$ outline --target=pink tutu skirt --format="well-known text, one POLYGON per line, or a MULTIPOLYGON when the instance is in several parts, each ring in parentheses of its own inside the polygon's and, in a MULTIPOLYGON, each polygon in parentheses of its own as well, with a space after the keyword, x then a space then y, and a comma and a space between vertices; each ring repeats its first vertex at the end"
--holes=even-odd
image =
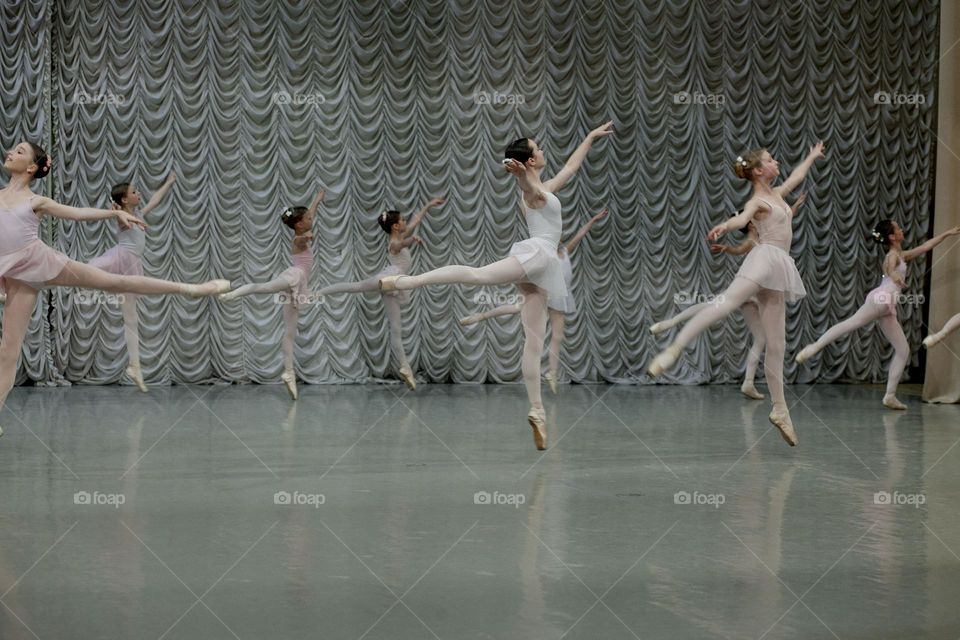
POLYGON ((766 289, 776 291, 782 291, 786 301, 796 301, 806 296, 806 291, 794 261, 785 251, 773 245, 761 243, 755 246, 747 255, 736 276, 751 281, 766 289))
POLYGON ((291 292, 294 297, 293 302, 294 306, 299 307, 301 301, 306 301, 308 295, 309 275, 301 268, 296 266, 292 266, 281 273, 279 277, 287 281, 290 287, 291 292))
POLYGON ((122 246, 119 245, 112 248, 100 256, 90 261, 89 265, 110 273, 119 275, 144 276, 141 257, 122 246))
POLYGON ((549 307, 560 310, 564 310, 568 307, 567 298, 568 291, 563 275, 563 269, 557 253, 557 247, 553 245, 546 239, 534 237, 516 243, 512 246, 509 255, 518 259, 526 276, 526 281, 546 291, 549 307))
POLYGON ((22 248, 14 252, 0 256, 0 278, 18 280, 35 289, 43 289, 45 283, 57 277, 70 260, 67 256, 53 249, 39 239, 30 242, 22 248))

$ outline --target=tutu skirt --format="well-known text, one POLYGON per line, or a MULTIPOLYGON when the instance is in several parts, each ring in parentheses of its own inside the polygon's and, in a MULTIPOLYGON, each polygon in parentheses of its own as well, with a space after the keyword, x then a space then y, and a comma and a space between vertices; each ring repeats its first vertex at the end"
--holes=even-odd
POLYGON ((100 256, 90 261, 89 265, 110 273, 119 275, 140 276, 144 275, 141 257, 123 246, 119 245, 112 248, 100 256))
POLYGON ((306 299, 308 294, 309 276, 302 268, 293 265, 281 273, 279 277, 287 282, 294 297, 294 306, 299 306, 299 302, 306 299))
POLYGON ((53 249, 38 239, 30 242, 25 246, 18 250, 0 257, 0 278, 18 280, 36 289, 43 289, 44 283, 58 276, 70 259, 65 255, 53 249))
POLYGON ((568 304, 567 300, 568 292, 563 273, 561 262, 557 254, 557 248, 545 239, 535 237, 515 243, 511 248, 508 256, 517 258, 520 262, 526 276, 526 282, 536 285, 546 292, 548 307, 560 310, 566 310, 568 304))
POLYGON ((796 301, 806 296, 806 291, 794 261, 785 251, 773 245, 761 243, 755 246, 748 254, 737 273, 735 277, 741 277, 757 284, 761 287, 770 290, 783 292, 786 301, 796 301))
POLYGON ((866 302, 887 307, 887 315, 897 316, 897 304, 900 293, 900 289, 894 286, 887 286, 881 285, 870 291, 866 297, 866 302))
MULTIPOLYGON (((381 295, 396 297, 400 303, 406 304, 410 301, 411 295, 411 290, 393 290, 395 291, 381 292, 381 295)), ((408 275, 405 271, 394 265, 390 265, 384 269, 375 276, 377 280, 381 279, 388 276, 401 275, 408 275)))

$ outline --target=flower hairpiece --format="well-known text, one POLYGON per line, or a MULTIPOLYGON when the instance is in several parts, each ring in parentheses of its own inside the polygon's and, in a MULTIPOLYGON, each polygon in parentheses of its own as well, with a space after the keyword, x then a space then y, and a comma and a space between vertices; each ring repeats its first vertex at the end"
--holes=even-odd
POLYGON ((283 211, 282 216, 284 220, 288 219, 292 217, 293 213, 292 209, 288 207, 288 208, 283 211))
POLYGON ((386 221, 387 217, 387 212, 383 212, 380 217, 381 221, 386 221))
POLYGON ((738 156, 736 159, 737 164, 741 165, 739 166, 747 167, 748 163, 744 160, 742 156, 738 156))
POLYGON ((45 164, 45 168, 48 172, 52 166, 52 157, 48 155, 46 158, 45 164))
POLYGON ((878 241, 882 241, 882 234, 875 230, 872 233, 873 238, 878 241))

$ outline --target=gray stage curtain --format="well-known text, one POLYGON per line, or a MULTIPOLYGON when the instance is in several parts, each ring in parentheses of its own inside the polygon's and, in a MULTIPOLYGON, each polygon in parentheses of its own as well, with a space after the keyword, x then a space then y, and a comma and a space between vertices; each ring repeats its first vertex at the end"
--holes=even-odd
MULTIPOLYGON (((939 4, 933 0, 682 2, 609 0, 601 2, 343 1, 105 2, 77 0, 51 3, 52 111, 56 118, 54 191, 68 204, 106 204, 111 183, 130 179, 148 194, 174 169, 181 177, 149 232, 147 268, 152 275, 194 281, 220 275, 241 282, 273 278, 287 266, 290 234, 277 219, 288 203, 308 204, 318 185, 330 190, 315 231, 318 256, 313 285, 374 275, 385 265, 385 237, 374 222, 379 211, 394 206, 408 213, 436 194, 449 199, 419 230, 426 243, 414 251, 416 272, 451 263, 479 265, 501 259, 526 232, 517 213, 517 189, 498 163, 506 143, 521 135, 532 135, 547 149, 547 176, 556 171, 589 129, 612 117, 619 133, 598 143, 578 177, 560 192, 567 236, 604 205, 613 212, 573 254, 578 313, 568 321, 564 376, 579 381, 645 382, 644 366, 665 342, 646 333, 650 323, 676 311, 674 295, 719 293, 733 277, 736 259, 712 256, 702 236, 749 196, 730 170, 731 159, 752 146, 767 145, 789 171, 819 135, 829 142, 829 156, 805 183, 812 197, 796 223, 794 253, 811 295, 788 309, 788 355, 857 308, 879 277, 881 256, 863 237, 880 216, 903 221, 911 245, 925 237, 930 223, 939 4), (876 93, 921 95, 923 105, 877 104, 876 93)), ((281 310, 267 295, 233 303, 154 298, 141 299, 142 358, 148 381, 227 380, 275 381, 281 370, 281 310)), ((455 319, 478 309, 475 288, 418 290, 405 311, 406 344, 416 369, 430 381, 519 381, 522 338, 518 317, 461 330, 455 319)), ((336 297, 301 312, 298 370, 308 382, 334 382, 390 375, 388 328, 377 295, 336 297)), ((69 379, 99 382, 117 380, 125 364, 118 309, 77 303, 75 292, 59 291, 52 295, 57 364, 69 379)), ((747 333, 738 317, 707 332, 665 380, 685 383, 730 381, 740 375, 747 333)), ((791 381, 883 380, 890 349, 876 329, 829 349, 810 368, 787 367, 791 381)), ((63 223, 56 245, 75 258, 89 259, 113 245, 113 225, 63 223)), ((921 307, 900 308, 910 343, 920 340, 921 307)), ((910 291, 920 291, 923 268, 910 267, 910 291)))

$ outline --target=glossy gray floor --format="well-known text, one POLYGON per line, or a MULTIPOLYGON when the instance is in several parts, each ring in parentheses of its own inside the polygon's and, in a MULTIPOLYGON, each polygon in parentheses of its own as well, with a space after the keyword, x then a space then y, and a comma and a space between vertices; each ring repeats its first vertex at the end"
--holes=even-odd
POLYGON ((800 446, 791 450, 766 423, 767 403, 744 400, 734 387, 567 387, 547 399, 553 438, 551 450, 541 455, 532 447, 522 386, 423 386, 414 394, 394 385, 303 387, 300 401, 293 405, 280 386, 154 388, 145 396, 128 387, 16 388, 3 415, 6 434, 0 441, 0 639, 228 639, 583 638, 958 638, 960 628, 960 407, 922 405, 914 387, 902 390, 910 411, 895 414, 880 407, 881 388, 865 386, 792 387, 800 446))

